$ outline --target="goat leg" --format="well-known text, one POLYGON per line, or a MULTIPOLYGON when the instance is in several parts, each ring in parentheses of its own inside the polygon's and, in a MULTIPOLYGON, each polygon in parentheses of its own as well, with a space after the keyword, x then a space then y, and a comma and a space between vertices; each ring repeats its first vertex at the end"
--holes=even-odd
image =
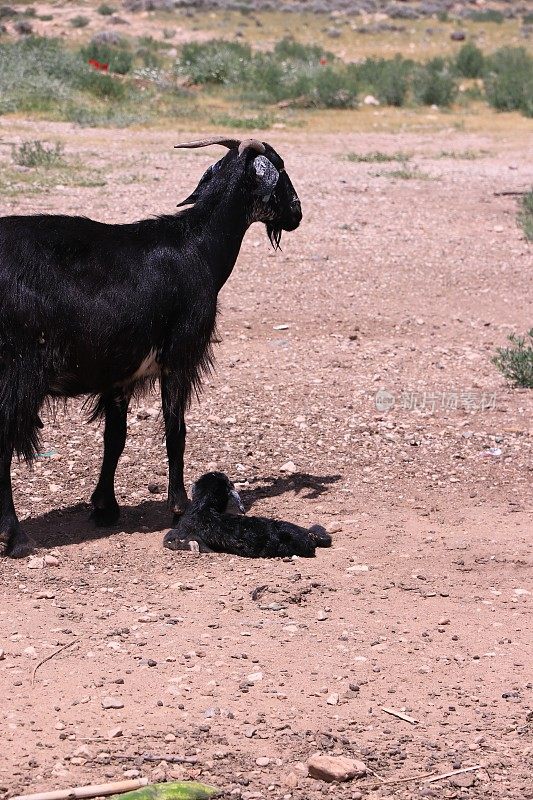
POLYGON ((119 459, 124 449, 127 432, 127 412, 130 396, 114 392, 102 398, 105 417, 104 440, 104 452, 100 476, 96 487, 91 497, 93 509, 91 516, 97 526, 102 527, 112 525, 118 521, 120 510, 115 496, 114 485, 115 474, 119 459))
POLYGON ((165 431, 166 445, 169 467, 168 504, 173 516, 173 524, 176 524, 180 517, 186 509, 189 503, 184 484, 184 456, 186 440, 186 426, 183 412, 177 413, 173 401, 171 390, 166 380, 162 379, 162 402, 165 425, 165 431))
POLYGON ((21 558, 26 556, 33 550, 31 541, 20 525, 15 511, 13 499, 10 473, 11 463, 11 453, 0 460, 0 541, 5 542, 5 555, 14 558, 21 558))

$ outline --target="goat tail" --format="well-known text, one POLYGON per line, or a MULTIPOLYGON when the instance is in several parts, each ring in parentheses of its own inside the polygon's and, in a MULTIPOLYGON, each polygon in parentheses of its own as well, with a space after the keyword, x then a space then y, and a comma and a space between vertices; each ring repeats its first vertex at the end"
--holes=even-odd
POLYGON ((29 354, 28 358, 19 357, 7 363, 0 361, 0 456, 4 457, 15 452, 18 457, 30 461, 38 453, 42 423, 38 414, 46 393, 44 387, 45 382, 36 358, 29 354))

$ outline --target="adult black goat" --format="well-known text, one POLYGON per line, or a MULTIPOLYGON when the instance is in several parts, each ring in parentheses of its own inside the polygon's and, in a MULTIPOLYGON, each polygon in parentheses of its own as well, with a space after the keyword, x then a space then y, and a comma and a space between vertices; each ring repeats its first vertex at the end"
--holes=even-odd
POLYGON ((255 221, 265 222, 272 245, 278 247, 282 230, 292 231, 301 223, 301 205, 280 156, 267 143, 218 137, 176 146, 196 148, 219 143, 230 151, 206 171, 194 192, 179 206, 192 205, 178 213, 127 224, 103 224, 86 218, 54 215, 0 217, 0 536, 8 556, 21 557, 31 551, 31 542, 19 524, 13 503, 10 470, 13 452, 29 460, 35 455, 39 444, 40 408, 47 398, 89 395, 93 398, 91 418, 105 417, 103 462, 99 480, 91 498, 96 525, 114 524, 120 514, 113 487, 116 468, 125 443, 128 405, 133 393, 148 381, 160 380, 169 470, 168 505, 178 516, 188 503, 183 481, 183 459, 186 433, 184 416, 192 391, 199 387, 203 370, 209 369, 217 311, 217 295, 233 270, 246 229, 255 221))

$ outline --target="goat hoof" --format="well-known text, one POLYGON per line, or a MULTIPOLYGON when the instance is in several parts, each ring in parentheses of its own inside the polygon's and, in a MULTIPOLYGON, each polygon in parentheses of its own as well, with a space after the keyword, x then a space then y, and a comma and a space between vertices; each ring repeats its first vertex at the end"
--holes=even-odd
POLYGON ((26 557, 32 553, 33 547, 31 540, 23 531, 20 530, 9 539, 5 551, 5 555, 10 558, 19 559, 26 557))
POLYGON ((96 527, 108 527, 114 525, 118 520, 120 516, 120 509, 118 505, 105 508, 93 508, 90 517, 93 521, 96 527))

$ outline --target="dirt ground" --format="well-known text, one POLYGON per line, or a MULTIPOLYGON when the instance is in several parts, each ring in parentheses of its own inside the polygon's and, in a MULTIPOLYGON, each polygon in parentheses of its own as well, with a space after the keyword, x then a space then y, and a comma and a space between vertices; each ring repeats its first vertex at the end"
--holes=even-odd
MULTIPOLYGON (((248 561, 222 555, 195 556, 163 550, 166 467, 156 395, 131 409, 129 436, 117 483, 123 515, 116 529, 96 531, 88 520, 87 500, 97 479, 103 431, 86 423, 75 402, 45 425, 42 454, 31 471, 22 464, 14 469, 15 502, 40 555, 56 555, 57 565, 1 560, 0 613, 0 796, 143 775, 153 780, 197 777, 243 800, 266 798, 414 798, 533 798, 533 684, 531 623, 532 441, 532 392, 507 388, 489 358, 510 332, 531 328, 532 253, 516 223, 516 198, 494 193, 531 187, 533 168, 526 135, 475 135, 445 128, 435 133, 321 135, 272 131, 267 138, 279 149, 302 200, 305 222, 273 252, 260 225, 250 229, 235 271, 222 293, 217 371, 188 416, 187 476, 190 481, 215 464, 238 481, 248 512, 327 525, 335 544, 312 560, 248 561), (316 750, 363 759, 368 776, 340 786, 307 778, 304 764, 316 750), (409 152, 414 179, 389 174, 403 165, 353 163, 344 155, 376 150, 409 152), (477 765, 479 770, 433 783, 417 776, 477 765), (384 712, 383 707, 403 711, 418 721, 410 724, 384 712), (169 756, 188 757, 188 763, 173 764, 169 756), (280 469, 292 460, 295 473, 280 469)), ((176 153, 172 132, 78 130, 71 126, 2 119, 0 135, 5 140, 60 138, 88 171, 105 175, 101 186, 57 186, 38 193, 16 192, 0 196, 0 213, 71 212, 119 222, 173 210, 219 151, 176 153)))

